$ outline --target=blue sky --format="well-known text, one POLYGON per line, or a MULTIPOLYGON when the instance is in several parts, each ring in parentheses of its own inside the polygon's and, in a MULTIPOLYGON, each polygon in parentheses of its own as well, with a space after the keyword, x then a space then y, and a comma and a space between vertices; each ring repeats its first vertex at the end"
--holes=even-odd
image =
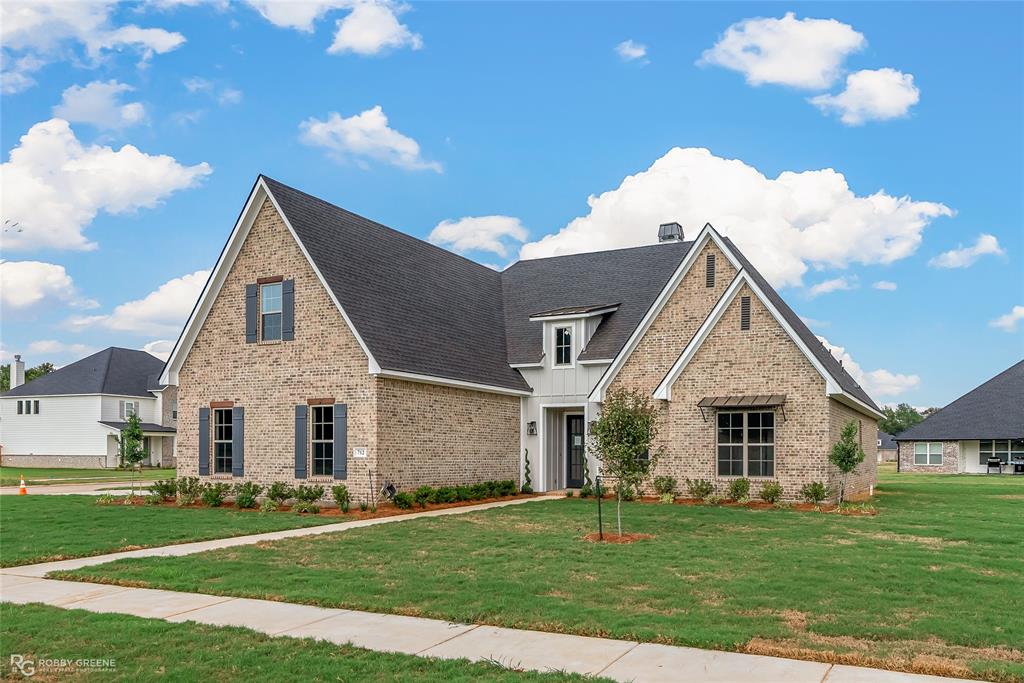
POLYGON ((499 268, 524 257, 652 242, 660 221, 679 220, 691 236, 708 220, 735 240, 880 401, 941 406, 1024 356, 1024 7, 1015 3, 702 4, 474 3, 214 3, 164 0, 142 4, 3 4, 3 220, 19 225, 3 234, 1 354, 63 364, 108 344, 167 351, 211 268, 257 174, 262 172, 359 213, 499 268))

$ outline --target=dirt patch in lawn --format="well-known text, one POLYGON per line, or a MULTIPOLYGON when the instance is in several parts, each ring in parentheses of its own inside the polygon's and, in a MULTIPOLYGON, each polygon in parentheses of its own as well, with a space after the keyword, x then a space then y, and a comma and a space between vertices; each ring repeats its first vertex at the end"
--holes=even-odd
POLYGON ((623 534, 611 533, 604 533, 602 540, 598 532, 592 532, 583 537, 584 541, 597 543, 630 544, 635 542, 654 538, 652 534, 636 533, 627 533, 623 534))
POLYGON ((899 543, 912 543, 922 545, 931 549, 940 549, 948 547, 966 546, 968 542, 964 540, 951 540, 939 537, 918 536, 906 534, 886 533, 881 533, 875 532, 869 533, 852 530, 849 533, 877 540, 889 541, 899 543))

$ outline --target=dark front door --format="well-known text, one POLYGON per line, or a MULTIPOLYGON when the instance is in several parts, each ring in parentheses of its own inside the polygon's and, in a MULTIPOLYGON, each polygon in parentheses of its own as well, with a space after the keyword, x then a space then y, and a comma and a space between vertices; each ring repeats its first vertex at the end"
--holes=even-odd
POLYGON ((566 488, 579 488, 583 486, 584 480, 584 462, 585 454, 584 431, 584 415, 566 415, 567 448, 567 471, 566 488))

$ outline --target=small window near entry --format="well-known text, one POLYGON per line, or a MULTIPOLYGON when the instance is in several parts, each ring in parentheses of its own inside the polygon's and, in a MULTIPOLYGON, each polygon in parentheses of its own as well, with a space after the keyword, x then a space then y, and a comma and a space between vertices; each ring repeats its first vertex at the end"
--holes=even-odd
POLYGON ((572 365, 572 327, 561 327, 556 329, 555 334, 555 366, 572 365))
POLYGON ((34 400, 33 403, 33 413, 35 414, 39 414, 39 408, 40 404, 39 400, 34 400))
POLYGON ((282 283, 276 283, 264 284, 260 286, 261 312, 261 339, 265 341, 282 340, 282 283))
POLYGON ((175 400, 173 401, 172 402, 172 409, 171 414, 172 420, 176 420, 177 418, 177 401, 175 400))
POLYGON ((232 473, 232 409, 226 409, 214 409, 213 439, 214 443, 214 473, 232 473))
POLYGON ((750 296, 743 296, 741 299, 740 328, 742 330, 749 330, 750 328, 751 315, 750 304, 750 296))
POLYGON ((943 444, 940 442, 915 442, 914 464, 925 466, 937 466, 942 465, 943 453, 943 444))
POLYGON ((312 406, 312 466, 314 476, 329 476, 333 474, 334 449, 334 405, 322 405, 320 406, 312 406))
POLYGON ((23 401, 19 400, 18 402, 17 400, 17 414, 21 415, 22 413, 23 415, 23 401))
POLYGON ((716 255, 710 252, 706 257, 706 287, 711 288, 715 286, 715 277, 716 255))

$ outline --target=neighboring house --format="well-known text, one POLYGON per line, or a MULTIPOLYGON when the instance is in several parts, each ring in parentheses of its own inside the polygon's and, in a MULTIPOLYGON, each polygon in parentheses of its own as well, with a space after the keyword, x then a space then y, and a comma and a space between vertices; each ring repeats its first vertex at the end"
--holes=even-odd
POLYGON ((11 369, 12 388, 0 397, 0 438, 3 466, 101 468, 119 465, 117 437, 131 414, 137 414, 141 419, 147 458, 142 464, 173 466, 177 387, 157 384, 164 362, 143 351, 111 347, 24 384, 24 364, 17 355, 11 369))
POLYGON ((897 444, 893 436, 883 431, 878 431, 877 448, 877 462, 895 462, 897 458, 897 444))
POLYGON ((899 447, 898 470, 904 472, 993 473, 998 471, 1024 474, 1024 359, 895 437, 899 447), (989 461, 1001 463, 990 469, 989 461))
POLYGON ((867 492, 875 481, 877 407, 731 242, 708 225, 687 243, 678 224, 661 225, 659 245, 521 261, 500 273, 260 175, 160 379, 179 388, 178 464, 181 474, 229 480, 345 482, 354 496, 362 499, 386 481, 406 490, 422 485, 452 485, 490 479, 521 479, 527 451, 535 489, 543 491, 581 486, 585 457, 593 478, 599 465, 586 448, 589 427, 609 390, 632 387, 654 396, 664 413, 662 474, 711 480, 722 493, 733 477, 751 476, 754 495, 765 481, 778 481, 791 500, 808 481, 837 482, 826 456, 846 421, 858 421, 867 458, 848 488, 867 492))

